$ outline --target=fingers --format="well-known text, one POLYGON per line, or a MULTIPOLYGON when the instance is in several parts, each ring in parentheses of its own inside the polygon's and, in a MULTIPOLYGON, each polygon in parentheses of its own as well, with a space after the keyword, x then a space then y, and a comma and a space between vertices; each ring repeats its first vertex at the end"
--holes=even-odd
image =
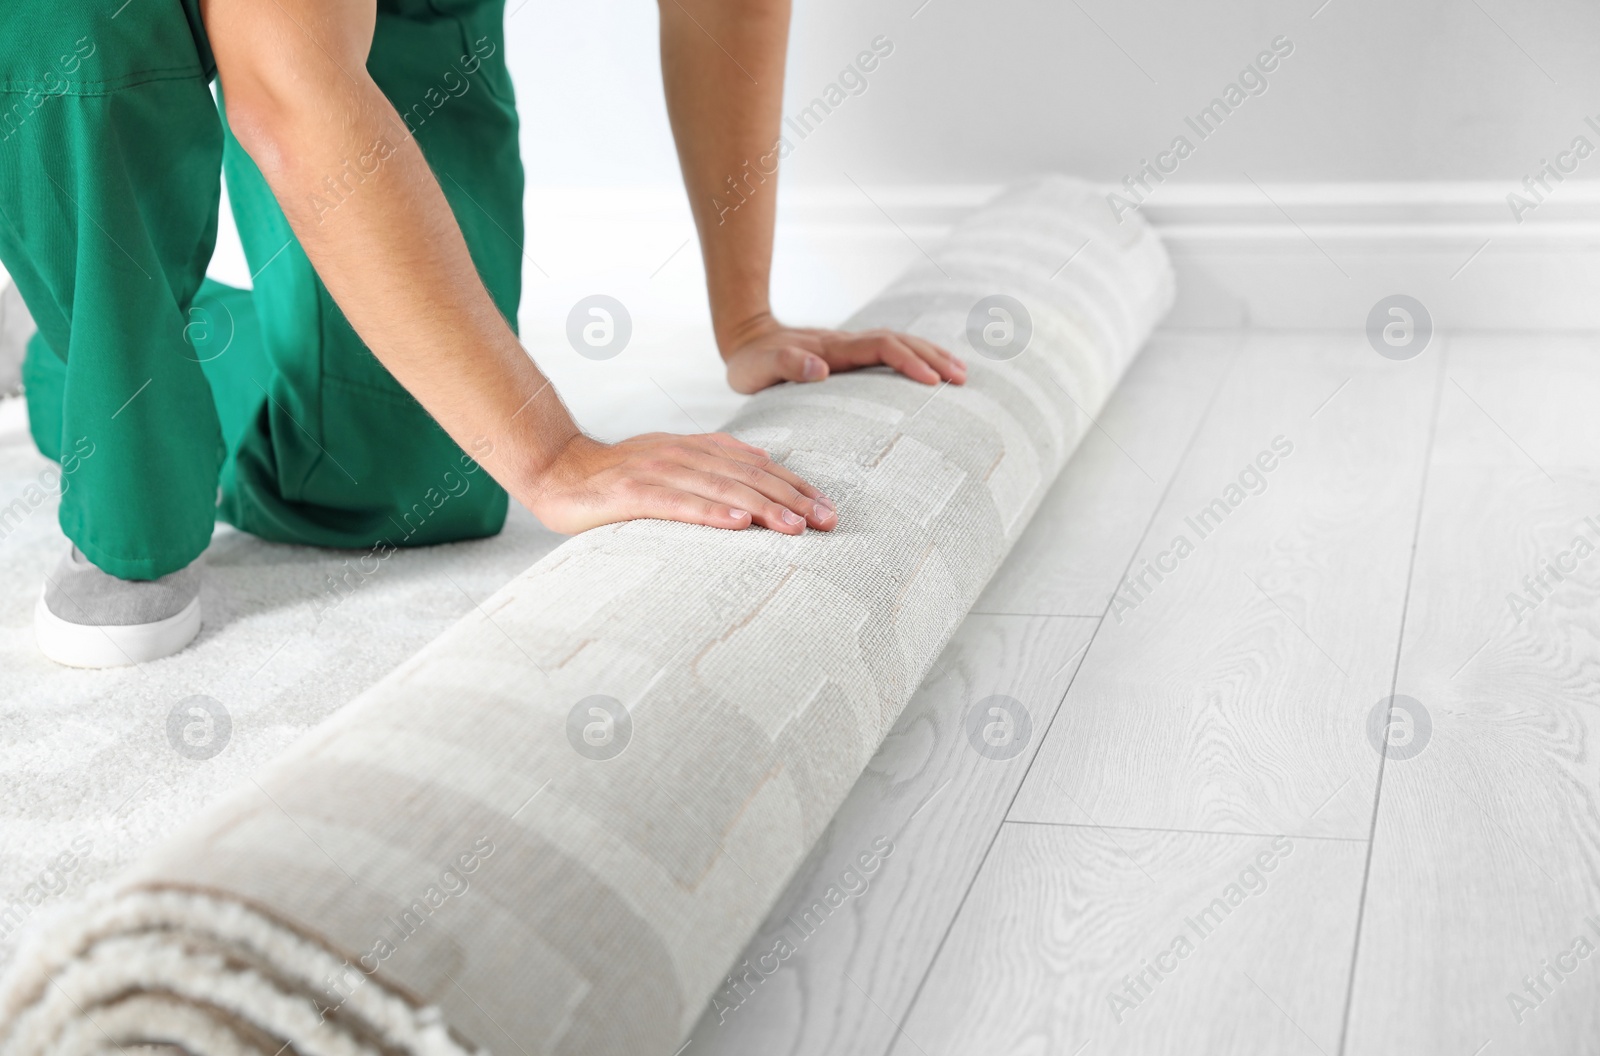
POLYGON ((748 511, 732 507, 697 494, 667 485, 643 484, 633 489, 634 508, 625 519, 654 518, 701 525, 730 530, 741 530, 750 526, 752 518, 748 511))
POLYGON ((606 446, 586 439, 568 446, 560 466, 548 471, 538 486, 520 497, 548 528, 572 534, 605 524, 642 518, 658 518, 739 531, 756 523, 783 534, 801 535, 808 527, 830 531, 839 521, 833 504, 816 489, 791 471, 775 463, 765 450, 725 433, 690 436, 650 434, 606 446))
POLYGON ((823 380, 830 373, 828 364, 817 354, 796 346, 784 345, 749 349, 731 359, 728 366, 729 385, 741 394, 752 394, 782 381, 811 382, 823 380))
POLYGON ((780 382, 808 383, 824 380, 833 372, 883 364, 916 381, 933 386, 945 382, 963 385, 967 376, 967 363, 943 348, 921 337, 881 329, 861 332, 819 331, 786 331, 769 344, 754 344, 740 349, 728 358, 728 381, 736 391, 749 395, 780 382))
POLYGON ((900 335, 894 335, 884 339, 884 349, 882 355, 882 362, 908 377, 925 384, 937 385, 942 379, 938 370, 928 362, 900 335))
POLYGON ((806 526, 829 531, 837 525, 837 513, 832 503, 815 488, 762 453, 737 452, 731 456, 719 451, 708 452, 690 468, 710 479, 700 480, 702 487, 712 489, 705 494, 751 510, 759 524, 796 535, 806 526))
POLYGON ((777 350, 778 372, 784 380, 798 382, 814 382, 824 380, 829 374, 828 365, 822 357, 811 351, 795 346, 786 346, 777 350))
POLYGON ((806 518, 783 503, 775 500, 742 482, 720 472, 680 467, 666 476, 666 483, 680 490, 700 497, 718 505, 747 511, 751 514, 753 522, 772 530, 791 535, 802 534, 806 526, 806 518))
POLYGON ((738 530, 756 524, 789 535, 802 534, 807 527, 830 531, 838 522, 834 507, 818 490, 772 459, 764 450, 725 433, 690 436, 653 435, 624 442, 630 448, 625 462, 616 468, 625 496, 620 513, 623 519, 656 516, 738 530), (680 495, 669 503, 660 489, 680 495), (649 503, 641 510, 640 502, 647 498, 649 503))
POLYGON ((764 457, 769 457, 768 452, 764 449, 748 443, 726 432, 703 434, 703 439, 711 443, 715 448, 730 454, 737 452, 746 455, 764 457))
POLYGON ((944 380, 958 385, 965 383, 967 371, 966 363, 939 346, 917 336, 883 330, 858 333, 840 333, 830 340, 829 354, 839 364, 854 368, 882 363, 910 378, 925 384, 935 385, 944 380))
POLYGON ((779 503, 768 500, 754 490, 726 476, 679 467, 662 475, 662 483, 636 485, 632 490, 632 507, 624 519, 650 517, 740 531, 754 523, 789 536, 804 533, 808 520, 779 503))
POLYGON ((708 434, 708 438, 714 441, 719 452, 737 460, 756 466, 783 479, 803 495, 811 499, 827 501, 820 490, 811 485, 786 467, 772 459, 769 453, 763 449, 737 441, 728 434, 708 434), (732 440, 741 446, 736 448, 721 439, 732 440))
POLYGON ((900 338, 912 347, 913 351, 938 372, 940 377, 955 384, 964 384, 967 373, 967 366, 965 361, 933 343, 915 335, 899 334, 900 338))

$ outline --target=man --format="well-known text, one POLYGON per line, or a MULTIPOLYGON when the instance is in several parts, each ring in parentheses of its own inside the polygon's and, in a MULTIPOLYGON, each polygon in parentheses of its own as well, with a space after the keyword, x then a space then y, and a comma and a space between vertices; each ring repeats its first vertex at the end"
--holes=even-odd
MULTIPOLYGON (((756 525, 792 535, 837 524, 832 503, 796 475, 732 436, 650 434, 608 446, 583 435, 518 340, 522 180, 500 0, 127 0, 13 0, 0 15, 0 252, 39 327, 23 368, 30 418, 38 447, 64 464, 60 524, 74 546, 48 578, 35 615, 41 648, 60 662, 90 667, 142 661, 180 650, 200 627, 197 567, 217 515, 268 540, 362 548, 384 538, 411 546, 492 535, 503 525, 508 493, 558 532, 649 516, 737 530, 756 525), (220 165, 255 284, 249 292, 204 280, 216 232, 220 165), (481 466, 500 486, 481 481, 435 504, 443 474, 474 474, 481 466), (205 330, 229 330, 221 350, 205 330), (221 112, 207 86, 217 75, 221 112)), ((767 303, 775 197, 769 184, 737 210, 718 209, 727 181, 776 144, 789 12, 787 0, 667 0, 659 10, 667 103, 705 259, 715 334, 731 386, 742 393, 882 362, 925 384, 964 381, 965 365, 943 350, 908 334, 794 330, 774 320, 767 303)))

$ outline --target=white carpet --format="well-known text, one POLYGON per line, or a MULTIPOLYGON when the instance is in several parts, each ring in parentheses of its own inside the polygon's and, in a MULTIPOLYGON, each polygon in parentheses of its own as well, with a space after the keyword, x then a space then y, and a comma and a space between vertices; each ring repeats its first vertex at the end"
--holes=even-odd
MULTIPOLYGON (((483 541, 398 551, 368 576, 359 573, 360 552, 272 544, 220 525, 206 555, 207 577, 202 596, 206 623, 197 642, 179 655, 135 669, 81 671, 58 667, 37 653, 31 629, 32 612, 46 572, 67 545, 56 523, 56 497, 49 494, 20 521, 0 519, 0 971, 10 961, 19 925, 65 903, 93 882, 110 876, 427 643, 563 540, 514 503, 503 534, 483 541), (232 726, 227 744, 210 759, 193 758, 174 749, 168 738, 168 713, 196 694, 211 697, 225 707, 232 726), (355 570, 342 594, 330 592, 329 581, 355 570)), ((717 428, 743 401, 726 388, 709 333, 681 327, 653 339, 646 332, 617 360, 593 363, 569 351, 554 334, 538 340, 542 362, 587 431, 609 439, 655 430, 686 432, 717 428)), ((49 465, 28 437, 24 403, 14 398, 0 400, 0 509, 36 494, 28 488, 49 465)))

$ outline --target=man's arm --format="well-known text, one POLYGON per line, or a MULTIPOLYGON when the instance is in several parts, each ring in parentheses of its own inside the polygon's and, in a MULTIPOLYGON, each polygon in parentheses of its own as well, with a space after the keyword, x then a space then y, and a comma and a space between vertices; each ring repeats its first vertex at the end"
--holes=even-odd
POLYGON ((202 13, 218 64, 232 129, 269 183, 308 257, 355 330, 388 370, 464 449, 483 453, 483 466, 548 526, 568 533, 619 520, 651 516, 736 529, 755 523, 790 534, 834 525, 836 516, 817 491, 752 447, 723 434, 696 436, 650 435, 608 446, 583 435, 491 301, 444 195, 406 126, 365 70, 376 18, 374 0, 203 0, 202 13), (383 168, 335 212, 319 218, 310 206, 325 177, 342 170, 348 158, 372 154, 376 144, 388 144, 383 168))
POLYGON ((659 0, 662 64, 669 115, 705 261, 715 335, 732 387, 748 394, 782 381, 819 381, 829 373, 882 363, 927 384, 965 381, 965 363, 922 338, 883 330, 854 333, 785 327, 772 317, 768 295, 777 188, 777 155, 790 8, 789 0, 659 0))

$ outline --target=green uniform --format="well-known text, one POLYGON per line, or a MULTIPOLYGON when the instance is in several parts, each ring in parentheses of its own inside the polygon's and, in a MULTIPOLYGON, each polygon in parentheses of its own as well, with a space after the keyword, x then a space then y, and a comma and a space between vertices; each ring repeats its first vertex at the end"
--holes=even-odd
MULTIPOLYGON (((337 547, 428 544, 496 534, 504 522, 507 495, 464 454, 365 348, 314 272, 265 180, 231 134, 209 86, 216 68, 194 0, 9 0, 0 7, 0 255, 39 326, 23 368, 32 432, 41 452, 68 465, 60 509, 61 529, 97 567, 125 579, 153 579, 183 567, 206 548, 217 516, 266 539, 337 547), (253 277, 253 290, 236 290, 204 278, 217 230, 220 168, 253 277)), ((368 71, 402 116, 437 177, 492 297, 506 319, 515 321, 520 293, 522 181, 512 89, 504 58, 503 0, 380 0, 368 71)), ((328 178, 310 205, 324 217, 373 179, 399 142, 380 141, 328 178)))

